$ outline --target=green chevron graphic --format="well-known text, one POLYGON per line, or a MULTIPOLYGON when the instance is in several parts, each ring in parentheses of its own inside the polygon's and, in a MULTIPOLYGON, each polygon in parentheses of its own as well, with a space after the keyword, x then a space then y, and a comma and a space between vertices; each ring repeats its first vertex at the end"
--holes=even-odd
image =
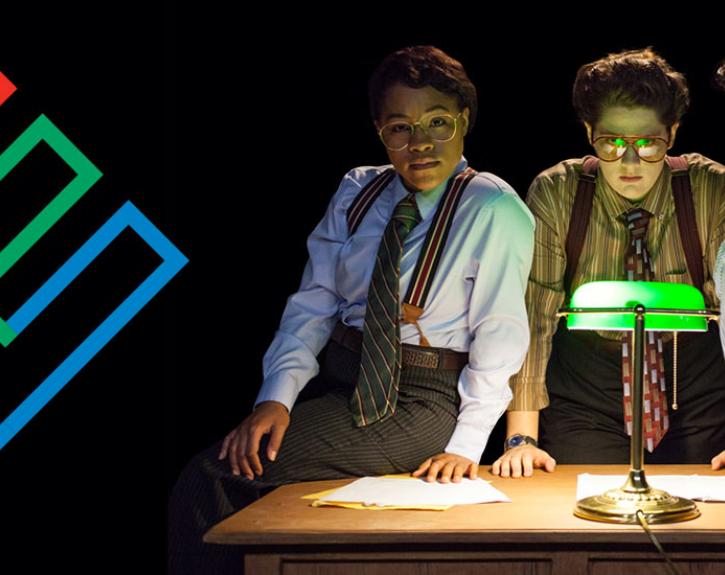
MULTIPOLYGON (((40 115, 0 156, 0 181, 27 155, 43 140, 76 172, 76 176, 0 251, 0 278, 4 275, 90 188, 100 178, 102 174, 95 166, 46 116, 40 115)), ((4 321, 0 320, 0 339, 13 338, 15 334, 4 321)))

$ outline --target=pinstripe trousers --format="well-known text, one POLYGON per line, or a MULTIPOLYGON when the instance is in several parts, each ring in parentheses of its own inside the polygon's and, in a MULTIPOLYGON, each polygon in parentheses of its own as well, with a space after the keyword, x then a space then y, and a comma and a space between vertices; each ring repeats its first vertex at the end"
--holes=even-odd
POLYGON ((266 458, 267 435, 263 439, 259 453, 264 470, 263 476, 250 481, 245 477, 232 475, 228 459, 218 461, 221 440, 195 456, 182 471, 172 492, 169 507, 169 574, 240 573, 242 557, 240 548, 233 546, 203 544, 202 535, 215 524, 257 499, 267 491, 282 484, 305 481, 388 474, 412 471, 428 457, 443 451, 455 427, 460 401, 457 390, 459 371, 403 366, 396 412, 393 416, 365 427, 355 427, 348 401, 357 380, 360 356, 330 341, 316 383, 326 392, 321 396, 297 403, 291 413, 291 419, 276 460, 272 462, 266 458))

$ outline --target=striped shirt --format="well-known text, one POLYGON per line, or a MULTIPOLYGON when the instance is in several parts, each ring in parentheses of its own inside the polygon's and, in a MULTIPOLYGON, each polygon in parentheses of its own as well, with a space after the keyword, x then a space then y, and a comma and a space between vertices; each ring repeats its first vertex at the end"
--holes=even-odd
MULTIPOLYGON (((725 240, 720 246, 717 258, 715 277, 715 283, 717 295, 721 301, 725 298, 725 240)), ((719 323, 720 327, 720 336, 724 354, 725 356, 725 321, 721 318, 719 323)))
MULTIPOLYGON (((526 295, 526 301, 531 334, 530 348, 522 368, 510 381, 513 397, 508 410, 540 410, 549 404, 545 381, 545 374, 558 321, 555 314, 565 303, 564 278, 567 261, 565 248, 570 217, 584 158, 564 161, 538 175, 529 189, 526 202, 536 220, 534 257, 526 295)), ((625 280, 623 258, 630 235, 622 215, 628 209, 638 206, 653 214, 647 231, 647 244, 654 270, 654 281, 693 284, 681 243, 671 186, 671 174, 667 164, 650 192, 639 202, 631 202, 614 191, 602 176, 597 178, 591 216, 579 263, 572 284, 572 291, 585 282, 607 280, 625 280)), ((699 154, 685 154, 690 170, 690 177, 698 230, 704 258, 704 294, 707 307, 719 307, 713 279, 718 249, 725 238, 725 167, 699 154)), ((621 332, 599 332, 601 336, 610 339, 621 338, 621 332)), ((670 334, 663 334, 666 342, 670 334)))

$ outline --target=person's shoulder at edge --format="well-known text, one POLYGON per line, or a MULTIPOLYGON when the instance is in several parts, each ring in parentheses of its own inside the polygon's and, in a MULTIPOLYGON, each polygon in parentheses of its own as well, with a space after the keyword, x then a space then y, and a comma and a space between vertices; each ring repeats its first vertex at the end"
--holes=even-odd
POLYGON ((687 160, 691 172, 709 172, 725 178, 725 165, 698 153, 686 153, 681 155, 687 160))

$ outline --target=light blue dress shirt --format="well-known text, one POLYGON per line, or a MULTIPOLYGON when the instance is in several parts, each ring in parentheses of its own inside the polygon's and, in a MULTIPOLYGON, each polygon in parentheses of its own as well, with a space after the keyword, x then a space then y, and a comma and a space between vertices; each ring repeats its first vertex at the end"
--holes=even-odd
MULTIPOLYGON (((469 353, 469 362, 460 374, 458 389, 461 400, 457 424, 445 451, 462 455, 478 463, 492 429, 511 399, 508 379, 521 368, 530 340, 524 297, 533 255, 534 218, 509 184, 489 173, 478 173, 463 192, 419 323, 431 346, 469 353)), ((264 381, 255 404, 274 399, 291 410, 300 391, 319 370, 316 356, 327 342, 338 320, 362 330, 367 293, 381 237, 397 203, 408 193, 397 175, 374 202, 353 237, 348 237, 347 210, 363 186, 389 166, 354 168, 344 177, 323 218, 308 239, 309 257, 299 290, 289 298, 279 327, 263 361, 264 381)), ((415 195, 423 219, 406 238, 401 263, 400 295, 404 297, 446 183, 433 190, 415 195)), ((419 344, 419 335, 414 325, 401 325, 402 343, 419 344)), ((453 173, 466 169, 467 163, 463 157, 453 173)))
MULTIPOLYGON (((714 275, 714 280, 718 299, 719 297, 721 314, 723 313, 723 301, 725 301, 725 240, 720 246, 717 257, 714 275)), ((720 330, 720 337, 724 355, 725 355, 725 320, 721 315, 719 324, 720 330)))

